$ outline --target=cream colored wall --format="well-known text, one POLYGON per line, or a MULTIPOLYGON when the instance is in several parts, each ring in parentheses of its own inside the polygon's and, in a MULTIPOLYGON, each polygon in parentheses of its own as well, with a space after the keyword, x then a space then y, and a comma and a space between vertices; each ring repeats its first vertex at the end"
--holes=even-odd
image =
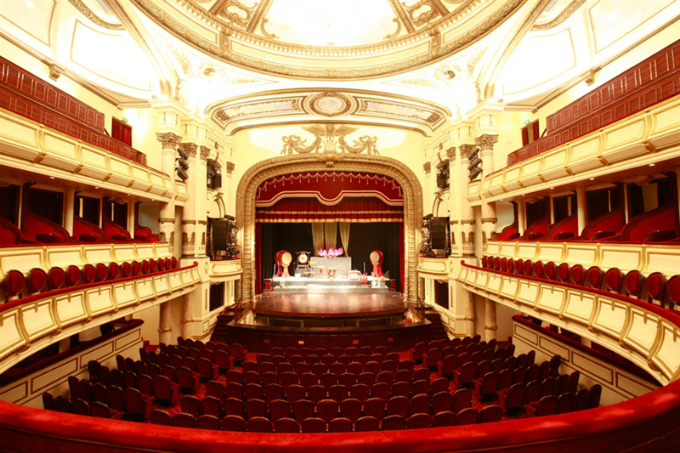
POLYGON ((161 143, 157 140, 156 135, 159 122, 158 115, 156 111, 150 108, 145 108, 141 109, 126 109, 121 112, 124 117, 128 120, 128 124, 133 127, 132 134, 132 147, 144 153, 147 157, 147 161, 146 165, 157 170, 162 171, 161 163, 162 155, 162 150, 161 143))
POLYGON ((134 314, 134 319, 142 319, 144 323, 141 328, 142 340, 147 341, 152 345, 157 345, 159 342, 159 335, 160 305, 156 305, 134 314))

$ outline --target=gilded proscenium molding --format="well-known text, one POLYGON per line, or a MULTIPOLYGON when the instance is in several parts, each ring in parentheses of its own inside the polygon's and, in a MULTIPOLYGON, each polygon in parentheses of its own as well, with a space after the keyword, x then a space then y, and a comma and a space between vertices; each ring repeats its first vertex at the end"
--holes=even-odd
POLYGON ((370 156, 363 154, 296 154, 272 158, 258 163, 249 168, 240 180, 236 196, 236 218, 237 226, 243 234, 241 258, 243 272, 243 301, 255 301, 255 261, 256 261, 254 244, 255 232, 255 197, 258 187, 268 179, 294 173, 320 171, 328 171, 327 162, 334 163, 332 171, 363 172, 387 176, 395 180, 401 187, 404 193, 404 224, 406 244, 404 257, 407 267, 405 279, 405 297, 411 301, 416 301, 418 288, 417 275, 418 252, 417 245, 417 232, 422 224, 423 201, 422 188, 417 177, 408 166, 397 160, 382 156, 370 156))
POLYGON ((154 0, 132 0, 137 7, 159 25, 184 42, 223 61, 260 72, 298 78, 321 79, 353 79, 370 78, 399 73, 426 65, 444 58, 473 44, 497 28, 517 12, 528 0, 508 0, 497 6, 495 2, 480 0, 467 0, 448 14, 411 33, 376 43, 351 47, 315 47, 281 42, 272 38, 248 32, 230 22, 210 13, 193 0, 175 0, 186 9, 181 13, 201 22, 208 28, 215 30, 220 36, 219 42, 212 41, 194 32, 165 8, 172 8, 154 0), (356 57, 377 56, 386 52, 393 56, 392 61, 359 67, 349 64, 356 57), (342 58, 346 65, 333 67, 322 64, 314 68, 299 64, 299 59, 310 56, 334 62, 342 58), (245 50, 254 47, 264 52, 279 55, 284 61, 278 64, 273 64, 261 58, 257 58, 245 50), (414 48, 418 41, 428 42, 415 56, 410 52, 399 54, 394 50, 403 47, 414 48), (467 29, 459 24, 473 24, 472 18, 480 19, 467 29), (441 42, 442 36, 447 36, 449 40, 441 42))
POLYGON ((312 152, 328 154, 335 154, 339 152, 357 154, 365 151, 369 154, 379 155, 376 145, 377 141, 377 137, 364 136, 354 141, 353 147, 345 141, 344 137, 357 131, 359 129, 341 125, 327 124, 324 126, 318 125, 302 127, 305 131, 312 133, 315 137, 314 142, 307 147, 306 140, 295 135, 283 136, 282 140, 284 144, 281 154, 287 154, 291 155, 295 152, 301 154, 307 154, 312 152))
POLYGON ((123 25, 119 24, 112 24, 105 21, 100 18, 81 0, 69 0, 70 3, 81 13, 91 21, 100 27, 112 30, 122 30, 124 29, 123 25))
POLYGON ((466 289, 479 295, 555 325, 602 345, 611 350, 626 357, 649 373, 664 386, 680 377, 680 327, 664 317, 669 312, 651 304, 604 291, 532 278, 523 277, 462 264, 459 279, 466 289))

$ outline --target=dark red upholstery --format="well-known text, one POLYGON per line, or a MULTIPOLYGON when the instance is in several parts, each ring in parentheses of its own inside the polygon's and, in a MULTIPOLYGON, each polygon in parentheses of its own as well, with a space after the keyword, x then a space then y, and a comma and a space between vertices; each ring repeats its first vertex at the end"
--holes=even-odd
POLYGON ((668 282, 667 290, 670 301, 675 304, 680 304, 680 275, 674 275, 668 282))
POLYGON ((647 292, 649 297, 649 301, 656 300, 663 301, 665 291, 667 282, 665 276, 660 272, 654 272, 647 277, 645 284, 647 292))
POLYGON ((20 271, 14 270, 10 270, 5 276, 2 282, 2 284, 6 292, 7 298, 13 297, 21 294, 24 289, 26 285, 26 280, 24 276, 20 271))
POLYGON ((557 266, 554 262, 550 261, 544 267, 544 272, 545 278, 549 279, 550 280, 555 280, 557 277, 557 266))
POLYGON ((605 274, 605 279, 606 285, 608 290, 616 293, 620 292, 623 282, 623 276, 621 272, 618 268, 610 268, 605 274))
POLYGON ((222 419, 222 426, 224 431, 241 432, 245 432, 247 427, 245 420, 241 417, 234 415, 228 415, 222 419))
POLYGON ((577 285, 582 285, 584 281, 585 277, 585 272, 583 266, 579 264, 575 264, 577 265, 572 266, 569 272, 569 278, 571 282, 577 285))
POLYGON ((133 271, 131 263, 125 262, 120 266, 120 275, 122 278, 126 278, 132 276, 132 271, 133 271))
POLYGON ((515 271, 515 262, 513 258, 509 258, 507 262, 507 272, 512 273, 516 272, 515 271))
POLYGON ((108 275, 111 280, 116 279, 120 277, 120 266, 115 262, 111 262, 108 267, 109 269, 108 275))
POLYGON ((78 285, 82 279, 82 272, 79 266, 71 265, 66 268, 65 274, 65 286, 69 287, 78 285))
POLYGON ((604 272, 597 266, 592 266, 587 270, 586 275, 586 282, 588 286, 594 288, 599 289, 603 288, 602 287, 604 276, 604 272))
POLYGON ((544 268, 543 262, 539 260, 534 263, 533 268, 533 275, 538 278, 543 278, 544 268))
POLYGON ((523 274, 529 276, 531 276, 532 275, 533 265, 532 261, 530 260, 525 260, 523 263, 523 274))
POLYGON ((171 268, 174 269, 178 268, 179 267, 179 263, 176 257, 173 256, 171 259, 171 268))
POLYGON ((96 276, 95 281, 100 282, 107 280, 109 276, 109 267, 102 263, 99 263, 95 266, 96 270, 96 276))
POLYGON ((29 294, 33 294, 38 293, 45 289, 48 281, 46 272, 40 268, 34 268, 29 271, 26 281, 29 294))
POLYGON ((157 267, 159 271, 163 271, 166 269, 165 265, 166 263, 164 259, 160 258, 155 262, 157 263, 157 267))
POLYGON ((630 270, 626 275, 624 282, 627 293, 638 298, 641 292, 644 286, 644 281, 645 279, 641 272, 637 270, 630 270))
POLYGON ((557 279, 562 282, 568 282, 569 280, 570 267, 568 263, 562 263, 558 266, 557 271, 557 279))
POLYGON ((524 260, 522 259, 518 259, 515 263, 515 273, 522 275, 524 272, 524 260))

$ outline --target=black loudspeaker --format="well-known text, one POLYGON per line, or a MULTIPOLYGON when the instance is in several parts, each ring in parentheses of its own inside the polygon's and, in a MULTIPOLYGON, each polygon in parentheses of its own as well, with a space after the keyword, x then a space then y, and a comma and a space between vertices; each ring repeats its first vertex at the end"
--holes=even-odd
POLYGON ((228 221, 225 219, 216 219, 212 221, 213 245, 213 250, 217 251, 220 250, 226 250, 227 248, 229 235, 227 230, 228 228, 228 221))
POLYGON ((431 249, 447 249, 447 218, 433 218, 431 221, 430 231, 431 229, 431 249))

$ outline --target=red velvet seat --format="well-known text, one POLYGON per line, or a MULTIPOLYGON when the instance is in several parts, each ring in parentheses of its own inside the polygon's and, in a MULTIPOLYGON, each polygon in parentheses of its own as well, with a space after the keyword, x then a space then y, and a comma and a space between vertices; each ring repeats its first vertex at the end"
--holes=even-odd
POLYGON ((275 426, 274 430, 278 433, 300 433, 301 429, 300 424, 296 420, 289 418, 280 418, 275 422, 275 426))
POLYGON ((310 418, 313 416, 315 408, 314 403, 309 400, 304 399, 296 401, 293 405, 293 409, 294 417, 298 422, 302 423, 305 419, 310 418))
POLYGON ((476 424, 479 419, 479 412, 474 408, 468 408, 463 410, 456 414, 455 419, 455 425, 463 425, 476 424))
POLYGON ((524 406, 525 411, 528 417, 540 416, 549 415, 553 415, 556 413, 557 405, 557 398, 553 395, 544 395, 539 401, 528 404, 524 406))
POLYGON ((118 411, 111 409, 104 403, 96 401, 90 405, 90 415, 95 417, 119 420, 124 416, 123 412, 118 411))
POLYGON ((95 281, 98 282, 102 282, 109 279, 109 267, 102 263, 98 263, 95 267, 96 271, 95 281))
POLYGON ((241 417, 245 416, 246 405, 241 399, 229 397, 224 401, 223 410, 225 415, 236 415, 241 417))
POLYGON ((513 258, 508 258, 507 263, 507 270, 505 270, 509 273, 515 273, 516 266, 515 261, 513 258))
POLYGON ((429 382, 431 373, 429 369, 427 368, 420 368, 415 370, 414 371, 413 378, 413 382, 416 382, 420 380, 425 380, 429 382))
MULTIPOLYGON (((244 380, 244 376, 242 371, 234 369, 229 369, 226 374, 226 382, 227 384, 231 382, 242 384, 244 380)), ((217 355, 217 350, 216 353, 217 355)))
POLYGON ((325 399, 320 401, 317 405, 317 416, 323 420, 327 423, 334 418, 338 416, 339 405, 338 405, 337 401, 329 399, 325 399))
POLYGON ((569 282, 570 268, 569 264, 567 263, 561 263, 557 268, 557 279, 562 282, 569 282))
POLYGON ((578 264, 572 266, 569 272, 569 278, 570 282, 576 285, 583 285, 585 278, 586 274, 582 265, 578 264))
POLYGON ((515 261, 515 273, 521 275, 525 274, 524 273, 524 261, 523 259, 519 259, 515 261))
POLYGON ((264 387, 259 384, 254 383, 246 384, 245 389, 246 400, 256 399, 260 399, 264 400, 265 398, 264 387))
POLYGON ((370 416, 364 416, 357 420, 355 424, 355 429, 357 432, 378 431, 380 424, 379 420, 374 417, 370 416))
POLYGON ((320 376, 319 383, 327 389, 329 389, 333 386, 338 384, 338 376, 332 373, 325 373, 320 376))
POLYGON ((357 383, 357 377, 354 373, 345 372, 340 375, 338 379, 338 383, 347 387, 348 388, 350 388, 357 383))
POLYGON ((454 380, 457 387, 470 387, 472 386, 476 376, 477 365, 473 362, 467 362, 462 365, 459 369, 455 371, 454 376, 454 380))
POLYGON ((342 385, 338 384, 333 386, 329 389, 328 394, 329 399, 335 400, 339 403, 343 402, 349 395, 349 387, 342 385))
POLYGON ((620 293, 623 282, 623 275, 618 268, 609 268, 605 274, 605 279, 607 290, 616 293, 620 293))
POLYGON ((567 413, 572 411, 574 406, 575 399, 573 393, 565 393, 558 396, 557 401, 557 408, 556 413, 559 414, 567 413))
POLYGON ((346 418, 335 418, 328 423, 328 431, 337 433, 342 432, 352 432, 353 426, 352 421, 346 418))
POLYGON ((557 265, 553 262, 551 261, 545 264, 543 271, 545 279, 546 278, 550 280, 556 280, 557 278, 557 265))
POLYGON ((451 394, 447 391, 448 392, 440 392, 436 394, 432 397, 431 404, 431 411, 432 415, 436 415, 440 413, 450 411, 451 409, 453 399, 451 394))
POLYGON ((577 392, 575 396, 574 406, 573 410, 576 411, 584 410, 588 409, 589 401, 589 393, 588 389, 584 389, 577 392))
POLYGON ((242 345, 241 345, 237 343, 233 343, 229 345, 229 354, 233 359, 236 362, 240 362, 244 360, 245 358, 245 351, 242 345))
POLYGON ((667 287, 667 291, 670 302, 676 305, 680 304, 680 275, 675 275, 669 279, 667 287))
POLYGON ((317 384, 310 387, 307 390, 308 399, 315 404, 322 400, 327 398, 328 392, 326 388, 317 384))
POLYGON ((589 403, 588 408, 590 409, 599 407, 602 390, 601 385, 595 383, 589 390, 589 403))
POLYGON ((413 359, 418 363, 421 363, 424 355, 426 352, 427 345, 423 342, 419 342, 412 348, 411 349, 413 355, 413 359))
POLYGON ((302 433, 322 433, 326 432, 326 422, 320 418, 312 417, 305 419, 302 423, 302 433))
POLYGON ((219 420, 226 414, 223 414, 222 401, 215 397, 211 396, 205 396, 200 402, 200 408, 202 414, 210 415, 215 417, 219 420))
POLYGON ((179 264, 177 258, 173 256, 171 259, 171 268, 174 269, 175 269, 179 267, 179 264))
POLYGON ((388 415, 383 421, 381 426, 383 430, 400 430, 406 428, 406 418, 400 415, 388 415))
POLYGON ((544 267, 543 262, 539 260, 539 261, 534 262, 532 271, 534 276, 538 278, 544 278, 544 267))
POLYGON ((162 272, 166 270, 165 261, 163 258, 160 258, 156 260, 156 265, 159 272, 162 272))
POLYGON ((28 273, 26 278, 26 282, 27 290, 29 294, 35 294, 41 292, 46 288, 48 281, 47 274, 43 269, 39 268, 32 268, 28 273))
POLYGON ((390 390, 390 385, 386 383, 376 383, 371 387, 371 396, 379 398, 385 401, 389 400, 390 390))
POLYGON ((364 373, 368 372, 373 374, 375 375, 381 371, 380 366, 382 362, 382 356, 380 355, 374 354, 364 366, 364 373), (380 361, 372 360, 375 358, 380 358, 381 360, 380 361), (376 355, 380 357, 375 357, 376 355))
POLYGON ((172 426, 172 417, 166 411, 157 409, 151 412, 149 419, 152 424, 168 426, 172 426))
POLYGON ((604 272, 597 266, 592 266, 586 271, 585 282, 589 288, 602 289, 602 285, 604 280, 604 272))
POLYGON ((488 372, 481 378, 474 381, 474 392, 478 399, 488 400, 495 397, 497 390, 498 392, 499 373, 493 372, 488 372))
POLYGON ((537 381, 538 380, 534 380, 527 383, 525 391, 525 403, 529 404, 535 401, 539 400, 542 394, 542 387, 541 382, 537 381))
POLYGON ((262 399, 252 399, 247 401, 246 406, 246 410, 248 418, 257 417, 266 417, 268 412, 268 406, 266 402, 262 399))
POLYGON ((532 274, 533 268, 533 264, 531 260, 524 260, 523 265, 523 274, 527 276, 531 276, 532 274))
POLYGON ((371 388, 365 384, 358 383, 351 387, 350 391, 351 397, 360 400, 363 404, 369 397, 371 388))
POLYGON ((454 372, 457 367, 457 356, 451 355, 444 358, 438 365, 438 370, 440 375, 450 378, 453 376, 454 372))
POLYGON ((48 286, 50 290, 60 289, 66 285, 66 272, 60 267, 52 267, 47 274, 48 282, 48 286))
POLYGON ((506 259, 505 257, 500 260, 499 269, 499 270, 503 272, 507 272, 507 257, 506 259))
POLYGON ((645 277, 640 271, 636 270, 630 270, 626 275, 624 280, 624 284, 626 289, 627 294, 634 297, 639 298, 640 295, 644 287, 645 277))
POLYGON ((85 401, 79 398, 71 401, 72 407, 72 413, 79 415, 90 416, 90 405, 85 401))
POLYGON ((204 414, 197 418, 197 428, 201 429, 210 430, 220 431, 222 429, 222 425, 220 419, 220 418, 208 414, 204 414))
POLYGON ((503 410, 498 406, 492 405, 484 408, 480 411, 479 416, 479 423, 485 423, 500 422, 503 414, 503 410))
POLYGON ((144 397, 138 389, 129 387, 124 390, 125 404, 125 410, 126 414, 143 419, 147 419, 152 409, 153 397, 144 397))
POLYGON ((454 413, 449 411, 445 411, 447 412, 442 412, 435 414, 432 420, 432 427, 443 427, 454 426, 456 417, 454 413))
POLYGON ((515 413, 523 406, 525 399, 525 391, 526 387, 525 384, 519 383, 513 385, 506 391, 502 391, 498 393, 499 399, 499 404, 505 413, 515 413))
POLYGON ((272 433, 272 424, 268 418, 262 417, 253 417, 248 419, 247 425, 247 429, 249 432, 268 433, 272 433))
POLYGON ((364 415, 370 416, 374 417, 379 420, 383 420, 385 413, 386 401, 380 398, 369 398, 364 404, 364 415))
POLYGON ((270 418, 274 423, 280 419, 285 418, 290 418, 291 414, 291 409, 290 404, 288 401, 281 399, 277 399, 269 402, 270 418))
POLYGON ((558 396, 569 391, 570 381, 570 376, 566 374, 562 374, 557 377, 556 386, 556 395, 558 396))
POLYGON ((201 414, 201 400, 193 396, 185 395, 180 398, 180 404, 181 412, 187 413, 192 415, 197 419, 201 414))
POLYGON ((430 410, 430 396, 426 394, 420 394, 422 395, 417 395, 411 398, 409 402, 409 417, 415 414, 424 413, 429 414, 430 410))
POLYGON ((648 302, 653 302, 653 300, 658 300, 663 307, 664 303, 663 300, 664 298, 667 284, 665 276, 660 272, 654 272, 647 277, 645 282, 645 286, 647 291, 648 297, 648 302))
POLYGON ((451 411, 457 414, 464 409, 470 407, 472 399, 472 390, 462 388, 455 391, 452 398, 452 404, 451 411))
POLYGON ((222 419, 222 428, 224 431, 239 432, 246 432, 246 421, 241 417, 233 415, 228 415, 222 419))
POLYGON ((208 359, 204 358, 200 358, 197 363, 198 367, 198 372, 201 378, 207 381, 217 379, 219 372, 219 365, 211 363, 208 359))
POLYGON ((410 392, 411 388, 410 381, 400 381, 395 383, 392 387, 391 392, 391 397, 399 396, 408 397, 410 396, 410 392))

